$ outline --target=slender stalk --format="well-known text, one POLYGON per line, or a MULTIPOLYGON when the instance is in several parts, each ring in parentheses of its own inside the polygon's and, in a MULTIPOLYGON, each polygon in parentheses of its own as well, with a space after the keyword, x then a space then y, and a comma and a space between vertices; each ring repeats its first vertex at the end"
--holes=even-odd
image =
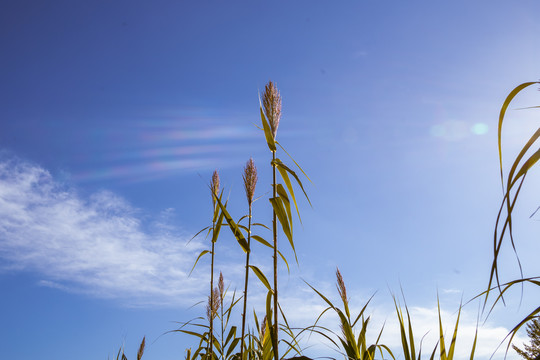
MULTIPOLYGON (((273 242, 274 250, 273 259, 274 281, 274 292, 273 296, 274 300, 274 341, 274 359, 279 360, 278 349, 278 293, 277 270, 277 216, 275 210, 273 210, 273 242)), ((273 158, 273 163, 272 161, 273 171, 273 198, 277 197, 276 186, 276 167, 275 163, 276 157, 276 152, 274 151, 272 152, 273 158)))
MULTIPOLYGON (((210 293, 210 301, 211 307, 213 307, 214 301, 213 281, 214 265, 214 242, 212 242, 211 257, 211 270, 210 293)), ((214 309, 211 308, 211 315, 209 321, 209 349, 208 354, 212 354, 213 350, 213 317, 214 309)), ((213 230, 215 226, 215 222, 213 222, 213 230)))
POLYGON ((251 249, 250 245, 251 233, 252 207, 250 203, 249 207, 248 228, 248 250, 246 254, 245 278, 244 297, 242 319, 242 324, 241 347, 241 354, 240 359, 243 360, 244 347, 245 325, 246 318, 247 300, 248 281, 249 275, 249 262, 251 249))
POLYGON ((219 294, 220 306, 221 316, 220 320, 221 326, 221 347, 220 354, 222 359, 224 360, 224 342, 225 338, 224 333, 225 332, 224 325, 224 314, 223 310, 224 294, 224 282, 222 273, 220 271, 220 275, 218 283, 219 294))
POLYGON ((255 189, 257 181, 257 171, 252 158, 247 163, 245 168, 243 177, 245 190, 249 208, 248 219, 248 237, 247 241, 248 245, 248 250, 246 254, 245 279, 244 296, 242 319, 242 327, 241 344, 240 359, 243 360, 245 341, 244 343, 245 331, 245 327, 247 302, 249 271, 249 264, 251 248, 250 245, 252 217, 252 206, 255 189))
POLYGON ((212 230, 211 262, 210 298, 210 302, 211 306, 210 313, 211 315, 209 319, 209 343, 207 355, 211 355, 213 352, 213 325, 214 311, 217 310, 213 308, 215 303, 214 296, 214 289, 213 285, 214 277, 214 258, 215 250, 214 235, 216 223, 216 207, 217 206, 215 199, 218 196, 220 183, 219 175, 216 169, 213 174, 211 182, 212 200, 213 205, 212 230))
MULTIPOLYGON (((265 90, 263 96, 263 104, 268 121, 271 129, 273 139, 275 142, 281 115, 281 97, 279 92, 274 83, 270 81, 265 87, 265 90)), ((273 337, 274 341, 273 347, 274 349, 274 359, 279 360, 278 347, 278 295, 277 272, 277 216, 275 211, 273 208, 273 240, 274 252, 273 257, 274 279, 274 288, 273 305, 274 317, 273 332, 275 336, 273 337)), ((274 146, 272 150, 272 168, 273 180, 272 184, 273 198, 277 198, 276 170, 276 166, 275 162, 276 158, 276 150, 274 146)))

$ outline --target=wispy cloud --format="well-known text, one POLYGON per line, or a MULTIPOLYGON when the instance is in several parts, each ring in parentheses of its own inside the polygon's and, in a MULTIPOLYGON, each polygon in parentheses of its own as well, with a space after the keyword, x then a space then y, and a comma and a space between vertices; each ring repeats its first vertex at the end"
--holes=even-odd
MULTIPOLYGON (((169 219, 175 210, 166 208, 149 222, 141 220, 147 218, 141 210, 135 208, 122 198, 108 191, 102 191, 85 198, 54 179, 48 171, 34 164, 14 158, 0 158, 0 271, 31 271, 38 275, 38 285, 105 298, 113 299, 131 306, 182 306, 191 305, 206 297, 206 282, 196 273, 186 276, 203 245, 195 241, 188 246, 177 234, 178 230, 169 219)), ((282 293, 281 302, 291 326, 310 326, 326 307, 324 301, 300 281, 292 281, 287 287, 296 291, 282 293)), ((379 304, 374 298, 366 313, 371 316, 369 341, 374 342, 384 324, 382 341, 399 354, 401 338, 393 304, 386 302, 379 304)), ((431 352, 438 340, 438 313, 436 307, 425 307, 409 304, 417 345, 424 334, 423 353, 431 352)), ((478 341, 475 358, 489 359, 508 333, 508 329, 490 321, 479 326, 478 341)), ((477 324, 476 311, 464 308, 460 320, 456 358, 468 358, 477 324)), ((221 268, 226 269, 227 282, 231 281, 234 288, 240 288, 243 266, 225 262, 221 268)), ((337 356, 328 341, 316 336, 303 344, 308 347, 314 345, 309 351, 337 356)), ((254 285, 249 301, 263 318, 266 293, 262 286, 254 285)), ((456 316, 457 308, 449 310, 443 307, 442 316, 447 338, 451 337, 456 316)), ((339 333, 338 318, 330 310, 318 324, 339 333)), ((337 304, 341 303, 333 284, 317 283, 317 287, 337 304)), ((356 314, 365 303, 355 304, 353 299, 351 312, 356 314)), ((504 345, 499 349, 494 358, 504 358, 504 345)), ((367 300, 369 296, 353 294, 353 298, 367 300)), ((528 340, 518 336, 513 342, 520 344, 528 340)), ((515 354, 510 350, 507 359, 513 359, 515 354)), ((455 290, 446 290, 444 294, 453 294, 455 290)))
POLYGON ((56 181, 48 171, 34 164, 14 158, 2 158, 0 162, 0 245, 1 271, 32 271, 42 278, 40 284, 69 291, 86 293, 98 297, 119 299, 133 306, 158 304, 163 305, 187 305, 200 297, 202 283, 195 273, 191 278, 187 276, 196 255, 201 249, 201 245, 194 241, 188 247, 165 217, 173 210, 168 209, 151 221, 143 221, 144 215, 125 200, 111 192, 101 191, 84 198, 75 191, 56 181))

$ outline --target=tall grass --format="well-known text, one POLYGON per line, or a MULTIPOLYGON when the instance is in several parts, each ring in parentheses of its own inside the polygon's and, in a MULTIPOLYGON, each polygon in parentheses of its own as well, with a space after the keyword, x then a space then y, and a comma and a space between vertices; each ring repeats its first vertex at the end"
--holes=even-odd
MULTIPOLYGON (((211 249, 201 252, 197 258, 194 267, 203 255, 211 253, 210 293, 207 308, 207 324, 202 317, 182 324, 177 331, 194 336, 199 340, 199 346, 193 353, 188 349, 186 359, 261 360, 279 360, 292 353, 299 355, 303 352, 298 342, 300 334, 310 332, 319 334, 331 343, 346 360, 373 360, 377 355, 408 360, 422 360, 422 340, 418 345, 407 304, 403 309, 394 296, 394 302, 401 340, 401 349, 392 351, 387 345, 380 343, 384 327, 380 329, 375 341, 369 342, 366 337, 371 318, 365 314, 371 299, 366 302, 357 315, 352 315, 346 285, 338 268, 336 272, 336 285, 341 302, 340 306, 334 304, 327 296, 308 284, 327 306, 316 319, 314 325, 302 328, 295 336, 280 305, 278 294, 278 254, 288 267, 288 262, 278 248, 278 231, 284 234, 298 263, 293 236, 293 203, 300 220, 300 214, 293 186, 300 188, 309 202, 305 189, 298 175, 278 157, 278 148, 291 157, 276 139, 281 117, 281 95, 274 83, 270 82, 266 86, 259 104, 262 127, 267 146, 272 155, 272 194, 269 200, 272 207, 272 223, 270 227, 253 221, 252 207, 257 179, 257 170, 252 159, 247 162, 243 173, 244 187, 248 203, 248 214, 235 222, 222 199, 223 190, 219 189, 219 177, 215 171, 210 184, 213 207, 212 225, 200 231, 197 235, 204 231, 212 238, 211 249), (236 336, 237 327, 229 324, 234 306, 240 301, 233 295, 229 304, 224 303, 225 293, 222 275, 216 289, 213 283, 215 242, 223 225, 230 230, 245 254, 245 268, 240 338, 236 336), (254 323, 251 327, 246 323, 249 273, 250 269, 267 289, 264 320, 260 322, 255 312, 253 317, 254 323), (252 239, 272 249, 272 284, 264 272, 250 262, 252 239), (339 333, 318 324, 323 315, 332 312, 336 314, 340 328, 339 333), (272 238, 271 242, 252 232, 252 226, 261 226, 271 231, 272 238), (215 337, 214 318, 220 318, 222 331, 215 337), (247 226, 240 224, 244 218, 248 220, 247 226), (284 350, 280 358, 280 343, 284 350), (288 338, 280 339, 280 332, 288 338)), ((517 94, 526 88, 540 82, 530 82, 519 85, 508 96, 503 104, 499 117, 498 134, 499 153, 503 198, 495 226, 493 252, 494 256, 489 281, 488 290, 484 292, 486 305, 490 292, 497 287, 499 291, 495 303, 501 300, 507 290, 520 283, 530 283, 540 287, 540 280, 535 278, 518 279, 502 285, 499 280, 498 258, 503 241, 509 237, 512 246, 515 247, 512 231, 512 213, 526 175, 540 158, 540 149, 527 157, 526 155, 533 146, 540 144, 540 128, 530 138, 514 161, 506 180, 503 174, 501 135, 503 122, 508 106, 517 94)), ((428 352, 429 359, 454 360, 461 312, 461 305, 450 339, 446 339, 444 335, 440 304, 437 298, 438 318, 438 343, 428 352)), ((526 322, 540 313, 540 306, 534 310, 512 330, 512 336, 526 322)), ((469 355, 472 360, 476 352, 477 332, 469 355)), ((307 177, 301 167, 291 158, 296 167, 307 177)))
MULTIPOLYGON (((498 129, 498 150, 500 174, 503 197, 496 220, 493 238, 493 258, 487 290, 484 292, 485 296, 484 306, 486 307, 490 293, 496 288, 498 292, 491 309, 500 301, 504 302, 504 294, 509 290, 517 285, 524 285, 529 284, 540 287, 540 277, 534 277, 524 278, 521 265, 517 256, 515 240, 513 234, 513 227, 512 214, 514 210, 527 174, 536 164, 540 158, 540 149, 532 150, 540 145, 540 126, 524 144, 519 153, 512 162, 510 170, 505 179, 503 167, 503 155, 502 136, 503 124, 509 107, 513 100, 523 91, 531 86, 540 84, 538 81, 521 83, 510 92, 503 103, 499 114, 498 129), (499 259, 501 247, 505 240, 509 241, 516 255, 521 275, 520 278, 501 284, 499 276, 499 259)), ((534 309, 511 330, 507 350, 510 346, 513 338, 521 327, 533 318, 538 318, 540 313, 540 305, 534 309)), ((540 108, 540 106, 533 106, 526 109, 540 108)))
POLYGON ((252 213, 252 206, 254 198, 255 190, 258 178, 257 169, 252 158, 247 163, 244 169, 243 179, 247 202, 248 202, 248 220, 247 237, 248 250, 246 253, 245 279, 243 299, 242 322, 241 337, 242 341, 241 343, 240 358, 244 360, 244 348, 245 328, 247 305, 248 289, 249 271, 251 247, 251 235, 252 213))

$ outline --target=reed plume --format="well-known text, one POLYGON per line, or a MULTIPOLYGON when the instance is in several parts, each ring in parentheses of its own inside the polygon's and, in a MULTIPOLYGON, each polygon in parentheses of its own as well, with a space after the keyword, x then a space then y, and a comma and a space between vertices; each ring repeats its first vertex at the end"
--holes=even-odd
POLYGON ((218 282, 219 297, 220 305, 223 306, 224 294, 224 279, 221 271, 220 274, 218 282))
POLYGON ((144 352, 145 346, 145 337, 143 337, 143 339, 140 345, 137 355, 137 360, 141 360, 142 357, 144 352))
POLYGON ((212 180, 211 181, 210 186, 212 193, 212 201, 215 208, 215 204, 216 200, 215 197, 219 196, 220 182, 219 174, 217 170, 215 170, 212 176, 212 180))
POLYGON ((341 298, 345 305, 348 302, 347 297, 346 287, 343 279, 341 274, 338 267, 337 269, 336 267, 336 272, 337 282, 336 286, 338 290, 339 294, 341 298))
POLYGON ((208 296, 208 302, 206 306, 206 315, 208 320, 211 321, 216 317, 217 313, 218 310, 220 306, 219 294, 219 290, 217 287, 213 289, 211 296, 208 296))
POLYGON ((273 82, 269 81, 265 88, 263 95, 263 104, 266 116, 269 122, 272 131, 273 137, 275 140, 281 116, 281 97, 279 92, 277 88, 273 82))
POLYGON ((245 191, 249 207, 251 207, 253 201, 256 184, 258 180, 257 169, 252 158, 246 163, 244 170, 243 178, 245 191))

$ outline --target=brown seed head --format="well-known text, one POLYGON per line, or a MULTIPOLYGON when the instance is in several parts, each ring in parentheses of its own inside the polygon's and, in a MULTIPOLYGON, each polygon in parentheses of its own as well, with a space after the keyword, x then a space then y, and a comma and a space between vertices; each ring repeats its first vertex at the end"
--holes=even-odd
POLYGON ((143 339, 140 345, 137 355, 137 360, 141 360, 142 356, 144 352, 145 346, 145 337, 143 337, 143 339))
POLYGON ((342 276, 338 268, 336 268, 337 285, 336 286, 338 290, 340 296, 344 303, 347 303, 347 296, 345 284, 343 280, 342 276))
POLYGON ((264 336, 266 331, 267 319, 266 314, 261 324, 261 340, 260 338, 261 342, 264 338, 264 336))
POLYGON ((212 179, 210 184, 211 190, 213 195, 212 196, 213 205, 215 206, 215 196, 216 197, 219 196, 220 182, 220 180, 219 175, 217 170, 215 170, 213 174, 212 179))
POLYGON ((213 319, 215 318, 220 305, 219 294, 219 290, 217 287, 213 289, 212 296, 208 296, 208 303, 206 307, 206 315, 208 320, 213 319))
POLYGON ((246 196, 248 201, 248 205, 251 206, 253 199, 257 181, 258 179, 257 173, 257 169, 252 158, 246 163, 244 170, 243 178, 246 196))
POLYGON ((219 281, 218 280, 219 298, 221 306, 223 306, 224 292, 224 281, 223 277, 222 272, 220 272, 219 281))
POLYGON ((269 81, 265 88, 263 95, 263 104, 266 116, 269 121, 273 136, 275 140, 281 116, 281 97, 279 92, 277 88, 273 82, 269 81))

